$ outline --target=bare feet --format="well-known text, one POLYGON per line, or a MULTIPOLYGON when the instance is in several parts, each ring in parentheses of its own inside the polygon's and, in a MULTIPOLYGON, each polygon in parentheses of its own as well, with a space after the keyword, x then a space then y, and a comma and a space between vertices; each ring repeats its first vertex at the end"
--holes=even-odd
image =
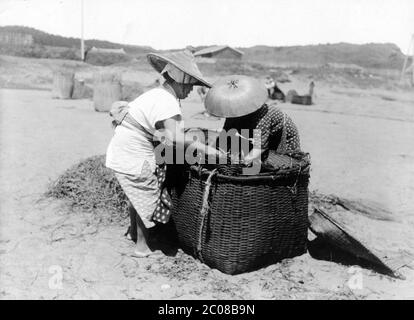
POLYGON ((150 247, 148 245, 145 239, 139 239, 142 241, 137 241, 135 248, 136 251, 142 252, 146 252, 151 251, 150 247))
POLYGON ((150 251, 142 252, 135 250, 132 254, 131 256, 137 258, 145 258, 149 257, 160 256, 162 254, 161 251, 157 250, 158 251, 150 251))
POLYGON ((142 238, 138 240, 140 240, 141 241, 137 241, 135 248, 132 254, 133 257, 142 258, 148 257, 150 256, 159 255, 161 252, 158 250, 151 250, 151 249, 148 245, 146 240, 143 238, 142 238))

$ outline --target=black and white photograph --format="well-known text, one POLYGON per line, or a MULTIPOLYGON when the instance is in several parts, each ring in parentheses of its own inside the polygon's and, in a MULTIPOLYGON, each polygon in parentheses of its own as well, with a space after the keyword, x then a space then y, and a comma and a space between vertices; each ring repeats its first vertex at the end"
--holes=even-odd
POLYGON ((260 300, 414 300, 414 0, 13 0, 0 0, 0 300, 152 300, 154 316, 238 315, 257 316, 260 300), (181 301, 205 301, 202 309, 181 301))

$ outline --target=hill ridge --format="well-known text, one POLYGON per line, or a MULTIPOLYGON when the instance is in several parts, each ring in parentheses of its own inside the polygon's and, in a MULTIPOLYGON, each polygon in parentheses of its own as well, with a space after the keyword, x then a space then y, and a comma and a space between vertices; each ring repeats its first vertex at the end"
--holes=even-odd
MULTIPOLYGON (((250 47, 236 47, 245 53, 243 58, 245 61, 276 65, 291 64, 295 63, 313 65, 321 65, 333 63, 355 65, 366 68, 394 69, 398 69, 402 68, 405 56, 397 45, 390 43, 377 43, 355 44, 343 42, 336 43, 303 45, 283 46, 257 45, 250 47)), ((71 49, 78 48, 80 40, 79 38, 54 35, 31 27, 21 26, 0 26, 0 33, 15 33, 30 34, 33 38, 35 45, 57 47, 61 47, 71 49)), ((96 47, 112 49, 117 48, 122 48, 130 55, 136 56, 148 53, 152 51, 159 51, 147 46, 142 46, 116 43, 104 40, 90 39, 84 41, 87 49, 94 46, 96 47)), ((194 49, 198 50, 209 46, 192 46, 194 49)), ((9 52, 14 55, 20 54, 15 50, 9 52)), ((172 51, 170 50, 158 50, 161 51, 172 51)))
MULTIPOLYGON (((47 46, 62 47, 72 48, 75 47, 79 47, 80 38, 72 37, 67 37, 48 33, 31 27, 23 26, 0 26, 0 33, 3 32, 18 33, 29 34, 33 37, 35 44, 47 46)), ((93 46, 102 48, 113 49, 122 47, 127 52, 132 54, 141 53, 145 53, 156 50, 149 46, 132 45, 126 44, 117 43, 105 40, 91 39, 86 39, 84 44, 88 47, 93 47, 93 46)))

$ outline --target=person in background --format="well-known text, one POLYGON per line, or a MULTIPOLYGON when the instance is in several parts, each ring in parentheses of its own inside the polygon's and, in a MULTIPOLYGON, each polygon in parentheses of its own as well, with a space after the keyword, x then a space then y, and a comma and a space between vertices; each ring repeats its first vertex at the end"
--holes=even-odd
POLYGON ((116 176, 130 203, 131 230, 136 230, 136 234, 131 234, 132 239, 136 240, 135 257, 145 257, 153 253, 151 245, 151 240, 157 229, 157 225, 166 223, 169 217, 166 209, 154 214, 161 194, 160 186, 156 172, 156 159, 154 141, 154 136, 157 130, 163 129, 166 140, 183 148, 190 146, 202 154, 206 152, 206 156, 221 157, 220 152, 199 142, 194 142, 192 138, 187 141, 183 132, 183 126, 180 100, 185 99, 192 90, 194 85, 198 85, 210 87, 209 83, 205 81, 195 62, 191 53, 187 51, 181 51, 163 55, 152 53, 147 55, 148 60, 152 67, 163 76, 164 81, 160 87, 152 89, 144 93, 126 106, 120 105, 120 112, 111 112, 112 116, 119 116, 115 131, 107 149, 106 158, 106 166, 114 171, 116 176))
POLYGON ((285 102, 286 98, 285 99, 285 95, 282 91, 277 85, 277 84, 274 79, 270 76, 268 76, 267 75, 265 84, 268 92, 268 97, 273 100, 279 100, 285 102))
POLYGON ((269 98, 273 93, 273 89, 276 84, 274 80, 271 76, 267 76, 265 82, 266 88, 268 91, 269 98))

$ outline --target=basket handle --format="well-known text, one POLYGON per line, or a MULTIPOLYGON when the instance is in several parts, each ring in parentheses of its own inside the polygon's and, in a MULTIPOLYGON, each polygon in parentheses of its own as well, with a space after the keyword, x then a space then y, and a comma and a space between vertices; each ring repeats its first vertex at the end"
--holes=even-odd
POLYGON ((204 263, 204 259, 203 261, 201 250, 202 252, 202 233, 204 228, 204 224, 205 218, 207 215, 209 211, 210 207, 209 201, 211 185, 211 181, 213 177, 216 173, 218 169, 213 169, 210 173, 206 181, 205 189, 203 195, 202 205, 200 213, 200 220, 201 218, 199 229, 197 245, 197 256, 199 257, 200 261, 204 263))

